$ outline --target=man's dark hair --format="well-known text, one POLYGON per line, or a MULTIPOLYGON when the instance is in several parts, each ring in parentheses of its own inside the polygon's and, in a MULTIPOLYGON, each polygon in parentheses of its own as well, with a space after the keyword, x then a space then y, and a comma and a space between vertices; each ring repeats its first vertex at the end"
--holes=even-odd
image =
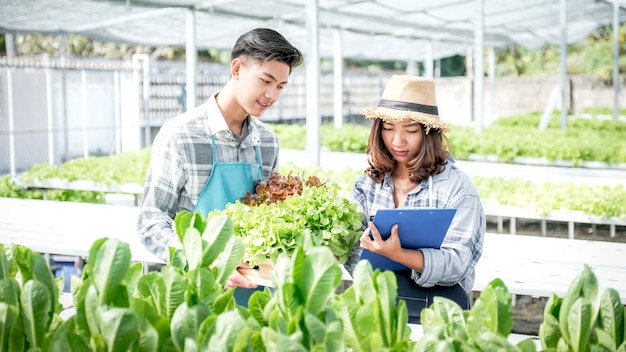
POLYGON ((301 52, 284 38, 281 34, 274 30, 267 28, 257 28, 247 32, 240 36, 234 45, 231 54, 231 60, 243 56, 250 57, 260 62, 264 62, 274 60, 285 63, 292 68, 300 65, 303 61, 303 56, 301 52))

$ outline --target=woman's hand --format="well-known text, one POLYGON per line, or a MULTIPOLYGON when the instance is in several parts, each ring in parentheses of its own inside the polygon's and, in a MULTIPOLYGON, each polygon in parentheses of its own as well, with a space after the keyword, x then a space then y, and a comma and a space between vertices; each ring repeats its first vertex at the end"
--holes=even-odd
POLYGON ((369 222, 368 226, 365 230, 360 238, 360 244, 361 248, 369 250, 371 252, 385 256, 391 259, 396 255, 397 256, 401 250, 401 245, 398 233, 398 225, 394 224, 391 229, 391 236, 385 240, 383 240, 378 230, 373 222, 369 222))

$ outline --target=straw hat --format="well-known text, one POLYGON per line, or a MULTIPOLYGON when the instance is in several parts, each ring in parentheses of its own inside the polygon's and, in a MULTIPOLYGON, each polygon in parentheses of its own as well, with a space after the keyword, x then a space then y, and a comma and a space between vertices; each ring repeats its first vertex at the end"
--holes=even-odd
POLYGON ((362 114, 369 119, 374 119, 379 118, 386 122, 397 122, 406 119, 410 119, 418 122, 424 125, 427 134, 431 128, 435 128, 440 132, 445 132, 449 131, 448 125, 439 118, 435 92, 435 85, 433 80, 421 77, 405 75, 393 75, 387 84, 384 90, 380 101, 376 109, 366 108, 362 110, 362 114))

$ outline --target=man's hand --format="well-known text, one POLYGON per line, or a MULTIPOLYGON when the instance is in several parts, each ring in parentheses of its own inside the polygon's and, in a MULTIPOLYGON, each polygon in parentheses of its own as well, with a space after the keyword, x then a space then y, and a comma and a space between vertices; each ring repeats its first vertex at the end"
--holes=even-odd
MULTIPOLYGON (((225 285, 225 290, 233 287, 237 287, 253 289, 259 286, 248 279, 237 270, 236 269, 228 279, 225 285)), ((249 269, 250 267, 248 263, 244 263, 240 264, 238 268, 245 268, 249 269)))

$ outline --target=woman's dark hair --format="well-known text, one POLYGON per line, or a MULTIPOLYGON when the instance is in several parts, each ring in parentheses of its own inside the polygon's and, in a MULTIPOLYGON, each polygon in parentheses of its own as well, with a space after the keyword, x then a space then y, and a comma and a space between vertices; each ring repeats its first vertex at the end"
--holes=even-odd
POLYGON ((250 57, 262 63, 267 61, 276 60, 284 63, 290 66, 290 70, 294 67, 299 66, 303 61, 303 56, 301 52, 288 41, 281 34, 274 30, 267 28, 257 28, 247 32, 240 36, 234 45, 231 54, 231 60, 237 58, 244 56, 250 57))
MULTIPOLYGON (((424 126, 420 126, 420 130, 423 138, 422 145, 416 156, 408 162, 409 173, 409 177, 413 182, 418 183, 432 175, 442 172, 447 161, 449 154, 447 147, 448 140, 444 134, 435 129, 430 129, 430 132, 426 135, 424 126)), ((369 163, 370 166, 364 171, 371 179, 378 183, 382 183, 384 179, 384 174, 393 170, 396 163, 391 154, 385 146, 382 136, 382 132, 383 120, 374 118, 368 142, 367 152, 370 156, 369 163)))

